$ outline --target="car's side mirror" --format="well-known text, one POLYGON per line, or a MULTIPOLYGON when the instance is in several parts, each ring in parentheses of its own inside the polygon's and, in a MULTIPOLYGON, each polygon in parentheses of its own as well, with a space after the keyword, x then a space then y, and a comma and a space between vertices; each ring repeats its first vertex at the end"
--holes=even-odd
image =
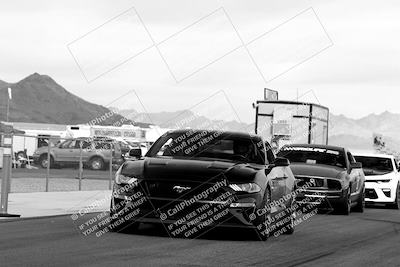
POLYGON ((276 167, 285 167, 290 165, 290 161, 286 158, 281 157, 277 157, 273 163, 276 167))
POLYGON ((360 162, 354 162, 356 163, 351 163, 350 165, 350 169, 361 169, 362 167, 362 163, 360 162))
POLYGON ((134 148, 136 149, 131 149, 129 152, 129 156, 132 157, 141 158, 142 156, 142 152, 140 148, 138 149, 134 148))

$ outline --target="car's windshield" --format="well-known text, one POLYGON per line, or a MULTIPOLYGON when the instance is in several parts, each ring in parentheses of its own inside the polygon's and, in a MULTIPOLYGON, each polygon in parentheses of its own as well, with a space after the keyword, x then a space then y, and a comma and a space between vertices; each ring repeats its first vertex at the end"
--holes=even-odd
POLYGON ((204 131, 200 132, 189 131, 185 132, 180 132, 170 133, 159 138, 154 144, 146 155, 148 157, 167 157, 191 159, 214 160, 218 160, 250 163, 265 164, 265 156, 263 145, 260 138, 259 140, 250 137, 239 137, 232 135, 228 135, 212 131, 204 131))
POLYGON ((346 166, 344 153, 343 151, 324 148, 312 147, 285 146, 281 149, 277 155, 279 157, 284 157, 290 160, 290 162, 298 163, 315 164, 320 164, 340 167, 343 168, 346 166))
POLYGON ((357 162, 361 162, 363 167, 364 173, 367 175, 381 175, 389 173, 393 171, 394 169, 391 158, 376 157, 366 156, 355 156, 355 158, 357 162))

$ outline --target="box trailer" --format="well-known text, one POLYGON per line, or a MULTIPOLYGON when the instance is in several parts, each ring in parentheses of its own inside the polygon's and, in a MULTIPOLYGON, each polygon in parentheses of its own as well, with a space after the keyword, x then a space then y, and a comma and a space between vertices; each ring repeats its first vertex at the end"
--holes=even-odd
POLYGON ((255 132, 265 138, 265 140, 269 141, 274 149, 278 149, 284 145, 292 143, 313 144, 328 144, 329 112, 328 108, 318 104, 292 101, 268 100, 259 100, 255 104, 256 111, 255 132))
POLYGON ((135 142, 146 142, 146 134, 144 130, 139 127, 131 125, 113 126, 89 125, 67 125, 67 134, 70 138, 89 137, 107 137, 115 139, 121 138, 128 141, 135 142))

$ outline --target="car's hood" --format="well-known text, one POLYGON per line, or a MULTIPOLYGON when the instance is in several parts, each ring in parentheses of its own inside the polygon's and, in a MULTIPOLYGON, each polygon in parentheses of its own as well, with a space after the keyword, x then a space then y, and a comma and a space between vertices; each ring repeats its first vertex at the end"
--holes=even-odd
POLYGON ((204 182, 209 181, 211 182, 214 179, 228 178, 228 180, 241 181, 248 181, 254 179, 257 172, 263 168, 261 165, 252 165, 243 163, 239 163, 218 161, 208 161, 188 159, 175 159, 153 158, 144 158, 146 159, 135 161, 129 161, 124 164, 121 170, 122 175, 133 176, 139 178, 153 180, 183 180, 204 182))
POLYGON ((399 174, 397 174, 393 172, 390 173, 381 175, 365 175, 365 179, 368 181, 385 180, 399 179, 399 174))
POLYGON ((340 178, 342 174, 346 172, 346 170, 342 168, 338 167, 325 165, 315 164, 296 163, 292 163, 290 166, 292 171, 295 176, 299 175, 310 176, 322 177, 335 178, 340 178))

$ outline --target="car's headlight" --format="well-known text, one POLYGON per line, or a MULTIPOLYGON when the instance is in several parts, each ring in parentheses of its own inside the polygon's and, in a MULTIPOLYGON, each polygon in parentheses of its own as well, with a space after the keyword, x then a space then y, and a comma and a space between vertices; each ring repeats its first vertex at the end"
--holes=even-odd
POLYGON ((134 177, 130 177, 123 175, 119 173, 117 173, 115 179, 115 183, 119 185, 124 184, 132 184, 137 183, 137 181, 138 179, 134 177))
POLYGON ((259 191, 261 190, 260 186, 254 183, 244 183, 240 184, 229 184, 230 188, 237 192, 255 193, 261 192, 259 191))

